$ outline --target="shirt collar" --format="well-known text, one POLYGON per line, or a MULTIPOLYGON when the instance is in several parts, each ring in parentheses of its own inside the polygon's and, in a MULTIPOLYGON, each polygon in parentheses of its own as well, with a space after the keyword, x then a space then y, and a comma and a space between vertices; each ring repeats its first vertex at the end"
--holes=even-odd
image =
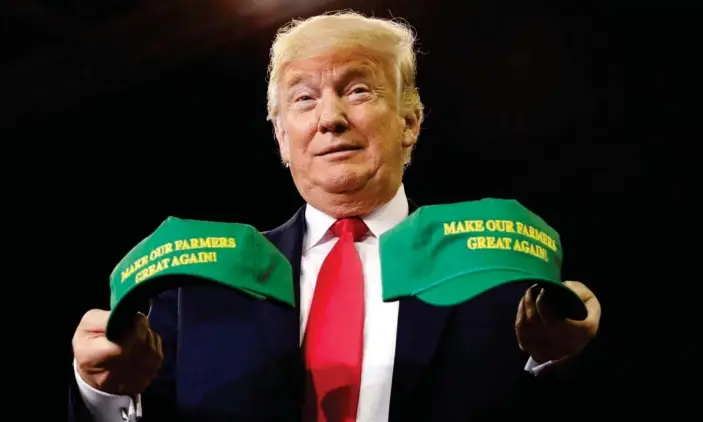
MULTIPOLYGON (((368 215, 362 218, 372 234, 377 238, 381 235, 395 226, 408 216, 409 207, 403 184, 401 184, 395 196, 386 204, 378 208, 368 215)), ((325 214, 321 211, 308 204, 305 211, 305 217, 307 225, 307 229, 302 251, 306 251, 315 246, 325 239, 329 229, 336 220, 336 219, 325 214)))

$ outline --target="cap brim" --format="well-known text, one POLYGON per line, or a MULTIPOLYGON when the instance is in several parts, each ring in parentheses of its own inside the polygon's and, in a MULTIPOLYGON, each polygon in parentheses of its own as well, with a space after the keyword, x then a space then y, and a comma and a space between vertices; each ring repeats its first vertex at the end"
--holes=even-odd
POLYGON ((106 335, 107 339, 114 342, 119 341, 126 332, 128 332, 133 325, 136 313, 143 309, 148 308, 148 303, 151 299, 164 292, 178 288, 196 284, 211 283, 215 283, 258 299, 264 299, 266 296, 248 289, 242 289, 232 288, 219 281, 206 278, 199 276, 194 276, 179 274, 166 274, 168 275, 155 276, 137 285, 128 292, 125 296, 120 299, 111 311, 106 328, 106 335))
POLYGON ((508 283, 521 282, 529 282, 537 284, 545 289, 544 297, 549 305, 559 316, 580 321, 587 317, 587 310, 584 303, 577 294, 560 282, 526 273, 521 271, 508 269, 499 269, 461 275, 446 280, 416 294, 418 298, 427 303, 437 306, 452 306, 469 300, 483 293, 508 283))

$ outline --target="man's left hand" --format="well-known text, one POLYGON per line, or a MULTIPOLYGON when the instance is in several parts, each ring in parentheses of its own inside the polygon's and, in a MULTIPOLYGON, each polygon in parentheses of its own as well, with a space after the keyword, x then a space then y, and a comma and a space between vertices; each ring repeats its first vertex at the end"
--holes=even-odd
POLYGON ((601 314, 601 307, 598 300, 590 289, 580 282, 572 281, 565 281, 564 285, 574 291, 584 302, 588 311, 586 319, 580 321, 558 317, 544 299, 545 291, 535 286, 529 288, 519 303, 515 325, 516 333, 520 348, 527 353, 538 363, 564 359, 575 356, 581 352, 595 336, 598 330, 601 314))

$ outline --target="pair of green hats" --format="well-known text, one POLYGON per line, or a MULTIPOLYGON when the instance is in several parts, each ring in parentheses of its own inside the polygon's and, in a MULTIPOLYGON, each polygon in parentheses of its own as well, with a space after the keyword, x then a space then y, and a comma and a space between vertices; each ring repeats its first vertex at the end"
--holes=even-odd
MULTIPOLYGON (((547 291, 553 305, 561 315, 575 319, 585 319, 587 312, 584 304, 576 294, 561 284, 562 251, 559 235, 543 220, 516 201, 492 198, 475 201, 421 207, 402 222, 379 238, 384 301, 393 301, 411 295, 436 306, 450 306, 466 301, 500 285, 520 281, 528 281, 542 285, 547 291)), ((110 276, 111 308, 106 334, 109 339, 116 340, 130 327, 139 306, 146 300, 166 290, 195 283, 218 283, 258 299, 274 300, 294 307, 295 296, 292 267, 284 255, 262 234, 251 225, 182 219, 169 217, 149 236, 137 245, 121 260, 110 276)))

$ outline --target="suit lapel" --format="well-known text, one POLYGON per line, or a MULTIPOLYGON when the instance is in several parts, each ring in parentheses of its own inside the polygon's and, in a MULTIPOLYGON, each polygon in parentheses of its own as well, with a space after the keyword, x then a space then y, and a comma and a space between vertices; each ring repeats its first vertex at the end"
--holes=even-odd
MULTIPOLYGON (((402 420, 403 409, 409 408, 408 403, 412 398, 412 393, 422 375, 431 361, 433 355, 447 321, 451 307, 435 307, 427 304, 414 297, 408 297, 399 300, 399 311, 390 411, 390 420, 402 420)), ((410 214, 419 207, 409 200, 410 214)))
POLYGON ((391 398, 390 414, 393 421, 402 413, 402 410, 408 408, 408 403, 412 398, 412 393, 420 378, 427 368, 431 360, 444 328, 451 308, 447 307, 434 307, 425 303, 414 297, 400 299, 397 335, 391 398))

